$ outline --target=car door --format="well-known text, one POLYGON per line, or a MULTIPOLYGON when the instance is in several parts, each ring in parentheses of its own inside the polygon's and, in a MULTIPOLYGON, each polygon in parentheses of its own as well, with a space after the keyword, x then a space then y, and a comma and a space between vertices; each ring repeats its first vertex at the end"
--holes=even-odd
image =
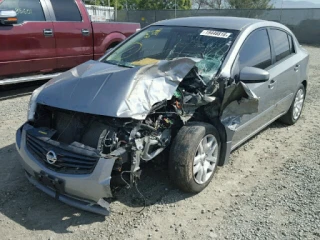
POLYGON ((274 115, 278 116, 286 112, 289 108, 292 102, 295 92, 297 89, 299 81, 299 69, 300 67, 299 62, 299 58, 300 57, 296 56, 291 35, 281 29, 270 28, 269 32, 273 48, 274 62, 273 67, 269 71, 270 75, 274 81, 274 100, 276 101, 274 111, 274 115))
POLYGON ((69 69, 93 58, 93 34, 90 20, 86 14, 81 15, 79 8, 80 6, 84 12, 85 8, 81 1, 69 0, 46 0, 51 11, 51 13, 55 19, 53 23, 54 32, 56 41, 56 45, 58 60, 57 64, 59 69, 69 69))
MULTIPOLYGON (((240 125, 236 128, 233 140, 233 149, 240 144, 253 134, 262 128, 267 123, 271 121, 273 117, 274 107, 275 101, 273 97, 274 95, 274 90, 273 85, 274 81, 271 77, 270 80, 262 83, 248 83, 246 84, 250 90, 256 94, 259 99, 259 109, 257 113, 242 116, 240 125)), ((269 71, 272 67, 272 62, 271 47, 268 34, 267 29, 263 28, 253 31, 248 37, 243 44, 239 52, 238 57, 234 66, 236 75, 238 75, 243 67, 256 67, 269 71)))
POLYGON ((55 41, 54 37, 50 31, 53 27, 47 8, 43 1, 35 0, 2 0, 0 3, 0 8, 7 10, 15 10, 17 13, 18 23, 11 26, 0 25, 0 79, 21 75, 43 72, 43 73, 52 71, 56 66, 56 60, 55 41))

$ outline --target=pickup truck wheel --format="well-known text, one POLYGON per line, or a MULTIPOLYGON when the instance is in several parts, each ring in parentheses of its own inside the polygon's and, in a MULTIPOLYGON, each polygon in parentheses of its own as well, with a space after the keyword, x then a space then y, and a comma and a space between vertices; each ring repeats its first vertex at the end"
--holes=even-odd
POLYGON ((298 89, 295 96, 293 101, 287 113, 278 120, 286 124, 291 125, 295 124, 297 122, 301 115, 304 103, 306 92, 305 88, 303 84, 301 84, 298 89))
POLYGON ((215 127, 207 123, 195 122, 190 125, 188 125, 181 128, 173 142, 170 152, 169 163, 169 173, 172 181, 178 188, 186 192, 197 193, 203 190, 209 184, 213 177, 218 164, 220 153, 220 148, 221 144, 218 132, 215 127))

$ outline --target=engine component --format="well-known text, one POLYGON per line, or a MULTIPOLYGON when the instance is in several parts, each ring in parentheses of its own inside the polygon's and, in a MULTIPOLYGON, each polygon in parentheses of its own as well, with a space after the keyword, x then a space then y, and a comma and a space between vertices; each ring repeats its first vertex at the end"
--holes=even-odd
POLYGON ((100 152, 108 154, 109 153, 116 149, 117 147, 118 140, 117 135, 112 129, 104 129, 99 138, 98 147, 98 149, 100 152))
POLYGON ((145 143, 144 150, 142 154, 141 158, 146 161, 149 161, 154 158, 158 155, 170 144, 171 136, 171 130, 169 129, 165 129, 164 131, 155 136, 149 136, 145 137, 144 141, 145 143))

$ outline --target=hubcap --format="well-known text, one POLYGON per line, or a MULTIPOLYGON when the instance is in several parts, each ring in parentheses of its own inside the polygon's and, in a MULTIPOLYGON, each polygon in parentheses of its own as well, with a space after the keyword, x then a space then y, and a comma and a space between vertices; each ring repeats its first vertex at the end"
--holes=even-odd
POLYGON ((293 112, 293 119, 296 120, 298 119, 302 111, 303 104, 304 100, 304 93, 303 89, 299 89, 299 90, 296 95, 294 103, 293 112))
POLYGON ((217 164, 218 158, 218 150, 219 152, 217 140, 212 134, 208 134, 201 140, 199 145, 198 146, 194 159, 193 166, 193 170, 194 180, 199 184, 203 184, 208 181, 208 180, 211 176, 217 164))

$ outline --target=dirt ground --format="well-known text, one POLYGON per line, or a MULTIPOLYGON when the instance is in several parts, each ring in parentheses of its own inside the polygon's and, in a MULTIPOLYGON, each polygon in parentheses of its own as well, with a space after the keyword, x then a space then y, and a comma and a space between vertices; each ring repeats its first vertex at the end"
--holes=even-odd
POLYGON ((230 164, 219 169, 211 184, 202 192, 196 195, 185 194, 173 188, 168 179, 167 170, 160 164, 148 164, 138 187, 146 199, 147 207, 143 209, 144 202, 136 189, 123 189, 116 194, 117 199, 110 205, 114 212, 108 218, 78 210, 55 200, 33 187, 26 179, 15 148, 15 131, 26 119, 30 88, 8 93, 0 92, 0 239, 195 239, 320 239, 320 123, 319 119, 320 109, 320 48, 306 47, 311 54, 308 93, 304 110, 300 120, 295 126, 288 127, 276 122, 232 153, 230 164))

